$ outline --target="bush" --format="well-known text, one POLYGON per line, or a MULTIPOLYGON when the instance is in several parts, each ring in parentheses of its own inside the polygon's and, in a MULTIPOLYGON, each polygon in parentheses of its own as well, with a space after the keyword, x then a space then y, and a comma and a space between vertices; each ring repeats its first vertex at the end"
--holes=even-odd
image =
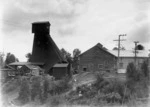
POLYGON ((147 97, 148 97, 148 89, 149 91, 148 87, 149 81, 148 82, 149 78, 149 73, 148 66, 147 62, 144 61, 141 67, 141 69, 137 69, 134 65, 135 64, 131 63, 127 66, 127 80, 126 84, 127 82, 127 87, 131 94, 138 98, 147 97))
POLYGON ((144 61, 142 64, 141 69, 144 76, 145 77, 148 79, 149 79, 149 75, 150 77, 149 72, 148 65, 148 61, 144 61))
POLYGON ((67 104, 68 102, 65 98, 65 96, 61 95, 53 95, 55 96, 50 96, 48 99, 48 103, 50 104, 47 104, 53 106, 51 107, 57 106, 61 104, 62 105, 63 104, 67 104))
POLYGON ((9 80, 6 84, 5 82, 2 86, 2 93, 8 93, 13 91, 17 89, 20 85, 20 79, 13 79, 9 80))
POLYGON ((109 103, 121 102, 119 101, 122 99, 119 93, 115 92, 111 92, 113 93, 109 93, 101 95, 100 94, 99 100, 103 100, 108 102, 109 103))
POLYGON ((29 81, 28 81, 26 77, 22 77, 21 84, 19 92, 19 95, 17 99, 18 100, 22 103, 20 104, 25 104, 29 101, 30 95, 29 81))
POLYGON ((104 79, 102 75, 100 74, 98 75, 97 76, 97 81, 93 84, 91 86, 85 85, 81 85, 83 86, 78 87, 76 91, 74 91, 68 95, 69 102, 74 103, 74 102, 82 104, 89 104, 89 102, 91 102, 96 103, 105 101, 109 103, 119 102, 122 103, 122 101, 128 98, 129 98, 130 95, 127 93, 125 93, 126 85, 125 83, 116 79, 107 79, 109 80, 104 79), (79 92, 81 92, 82 96, 79 96, 79 92))
POLYGON ((105 80, 104 79, 102 75, 98 73, 96 76, 96 81, 93 85, 93 87, 94 87, 98 90, 104 89, 102 88, 107 85, 108 83, 109 85, 109 82, 105 80))
POLYGON ((70 79, 66 77, 67 78, 64 78, 61 80, 52 81, 51 84, 50 89, 49 87, 49 91, 51 95, 60 94, 66 92, 70 89, 71 89, 71 84, 69 84, 70 79))
POLYGON ((42 90, 43 86, 42 88, 42 76, 32 76, 30 82, 31 80, 31 100, 34 101, 36 97, 40 97, 39 98, 41 102, 43 101, 42 90))
POLYGON ((48 75, 44 75, 43 78, 43 88, 42 86, 43 90, 43 94, 42 92, 43 96, 42 94, 43 98, 41 99, 42 103, 46 102, 46 101, 48 97, 48 93, 50 88, 48 87, 50 87, 52 82, 53 82, 53 77, 48 75))
POLYGON ((128 81, 129 79, 136 80, 137 80, 137 73, 138 73, 134 64, 133 63, 129 63, 127 67, 127 71, 126 69, 127 73, 126 72, 127 76, 128 81))

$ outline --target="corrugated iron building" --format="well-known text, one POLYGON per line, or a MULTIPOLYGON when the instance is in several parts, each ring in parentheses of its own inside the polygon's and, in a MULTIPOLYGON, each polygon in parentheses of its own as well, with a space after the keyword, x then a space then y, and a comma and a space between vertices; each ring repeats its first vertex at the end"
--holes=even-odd
MULTIPOLYGON (((118 69, 124 73, 126 72, 126 67, 127 69, 128 64, 132 62, 135 63, 135 54, 133 50, 120 50, 119 61, 118 69)), ((140 68, 143 62, 144 61, 148 60, 148 56, 149 52, 145 50, 138 50, 136 58, 136 63, 137 67, 139 67, 140 68)), ((118 51, 116 50, 110 50, 108 51, 117 57, 118 55, 118 51)))

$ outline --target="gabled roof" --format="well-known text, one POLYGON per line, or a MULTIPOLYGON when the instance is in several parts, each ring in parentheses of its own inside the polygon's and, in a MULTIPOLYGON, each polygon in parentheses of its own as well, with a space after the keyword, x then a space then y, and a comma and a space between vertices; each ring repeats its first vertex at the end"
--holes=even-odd
POLYGON ((4 68, 2 69, 0 69, 0 71, 16 71, 14 69, 4 68))
POLYGON ((67 67, 68 65, 68 63, 63 63, 59 64, 56 64, 52 67, 67 67))
POLYGON ((14 62, 9 64, 10 65, 15 65, 19 66, 28 65, 44 65, 44 63, 42 62, 14 62))
POLYGON ((39 66, 31 65, 25 65, 27 68, 32 69, 38 69, 42 70, 39 66))
POLYGON ((108 51, 107 50, 104 46, 103 48, 103 45, 99 43, 96 44, 96 45, 86 51, 79 55, 81 56, 90 50, 96 47, 97 47, 107 53, 114 57, 116 57, 116 56, 108 51))
MULTIPOLYGON (((135 57, 134 51, 132 50, 120 50, 120 57, 135 57)), ((149 52, 146 50, 138 50, 137 57, 148 57, 149 52)), ((118 56, 118 51, 116 50, 109 50, 109 52, 116 56, 117 58, 118 56)))

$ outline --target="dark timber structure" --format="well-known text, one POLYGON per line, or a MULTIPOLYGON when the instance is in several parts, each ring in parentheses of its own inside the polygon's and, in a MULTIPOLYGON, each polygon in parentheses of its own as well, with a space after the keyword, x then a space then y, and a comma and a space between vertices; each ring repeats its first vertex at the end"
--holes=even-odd
POLYGON ((47 72, 57 63, 65 62, 64 61, 64 59, 61 54, 60 51, 57 46, 53 40, 50 35, 50 23, 48 22, 35 22, 33 23, 32 24, 32 33, 34 33, 34 39, 33 43, 32 56, 30 62, 33 62, 44 63, 43 69, 47 72))
MULTIPOLYGON (((63 56, 62 56, 60 51, 59 49, 53 40, 50 35, 50 23, 48 22, 35 22, 33 23, 32 24, 32 33, 34 33, 34 38, 33 42, 32 55, 30 59, 30 62, 15 62, 8 65, 15 66, 23 66, 21 67, 27 66, 27 67, 31 66, 35 68, 35 67, 40 66, 38 67, 42 68, 42 75, 44 70, 44 73, 47 73, 53 76, 57 79, 60 79, 64 77, 65 76, 72 76, 71 69, 71 65, 65 61, 63 56)), ((28 73, 26 69, 24 74, 23 72, 23 75, 28 73)), ((38 75, 39 73, 34 72, 34 74, 38 75)), ((36 70, 32 69, 31 68, 31 72, 36 70)))

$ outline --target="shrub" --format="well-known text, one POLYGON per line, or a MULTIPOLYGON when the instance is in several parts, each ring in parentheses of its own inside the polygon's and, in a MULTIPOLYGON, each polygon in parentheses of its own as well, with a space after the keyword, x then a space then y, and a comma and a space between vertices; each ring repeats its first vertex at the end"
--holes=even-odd
POLYGON ((121 102, 119 101, 122 99, 119 93, 115 92, 111 92, 113 93, 104 94, 104 97, 103 95, 102 99, 107 101, 109 103, 121 102))
POLYGON ((103 76, 101 74, 97 73, 96 78, 96 82, 93 84, 93 88, 94 87, 98 90, 100 90, 109 83, 107 82, 109 81, 104 80, 103 76))
POLYGON ((125 90, 126 92, 126 84, 123 82, 116 79, 111 79, 107 82, 109 83, 103 87, 104 88, 99 91, 102 93, 104 93, 105 96, 104 97, 105 100, 109 102, 115 102, 116 101, 121 103, 121 101, 122 103, 124 99, 128 99, 129 98, 129 94, 126 94, 125 90))
POLYGON ((51 105, 53 107, 53 106, 57 106, 61 104, 62 105, 63 104, 67 104, 68 103, 66 99, 65 100, 65 96, 61 95, 55 95, 48 98, 49 103, 48 101, 49 104, 47 105, 51 105))
POLYGON ((145 77, 148 79, 149 79, 149 72, 148 65, 148 61, 144 61, 142 64, 141 69, 144 76, 145 77))
POLYGON ((63 93, 67 91, 71 88, 71 84, 69 84, 70 79, 66 77, 67 78, 64 78, 61 80, 52 81, 51 84, 50 89, 49 90, 50 94, 54 95, 55 94, 59 94, 63 93))
POLYGON ((120 102, 120 104, 123 100, 128 98, 129 96, 130 95, 125 93, 126 84, 123 82, 116 79, 107 79, 107 80, 103 78, 104 77, 100 74, 98 74, 97 77, 97 81, 93 84, 91 86, 85 85, 83 85, 77 88, 77 90, 72 92, 69 96, 68 99, 70 98, 69 102, 73 103, 75 102, 81 104, 89 104, 89 102, 91 102, 96 103, 105 101, 110 103, 115 102, 120 102), (80 98, 79 93, 80 91, 82 95, 80 98))
POLYGON ((43 96, 42 94, 43 98, 41 100, 43 104, 47 99, 48 97, 49 88, 51 84, 52 80, 53 82, 53 77, 48 75, 44 75, 43 78, 43 88, 42 86, 43 90, 43 94, 42 92, 43 96))
POLYGON ((130 79, 137 80, 137 71, 135 65, 133 63, 129 63, 127 67, 127 71, 126 69, 127 73, 126 72, 127 76, 128 81, 130 79))
POLYGON ((29 101, 30 95, 29 82, 26 77, 22 77, 21 84, 19 92, 19 95, 17 99, 18 100, 22 103, 20 104, 25 104, 29 101))
POLYGON ((141 67, 141 69, 136 69, 136 68, 133 63, 130 63, 127 67, 127 80, 126 84, 127 82, 127 87, 132 95, 133 95, 138 98, 147 97, 148 95, 148 84, 149 80, 148 82, 149 75, 148 64, 145 62, 144 61, 141 67))
POLYGON ((8 93, 13 91, 17 89, 20 85, 20 79, 13 79, 9 80, 6 84, 5 82, 2 86, 2 93, 8 93))
POLYGON ((39 98, 41 102, 43 101, 42 90, 43 86, 42 88, 42 77, 40 76, 32 76, 30 82, 31 80, 31 100, 34 101, 36 97, 40 97, 39 98))

